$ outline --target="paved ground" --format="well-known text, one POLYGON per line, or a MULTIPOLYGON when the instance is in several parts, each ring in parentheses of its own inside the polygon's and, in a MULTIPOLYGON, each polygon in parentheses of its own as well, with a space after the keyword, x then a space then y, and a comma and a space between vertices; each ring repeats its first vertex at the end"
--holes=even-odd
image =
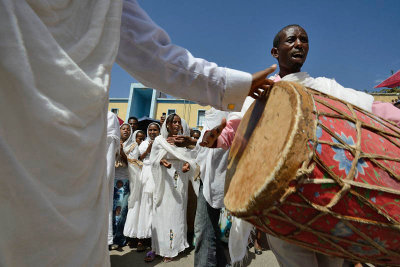
MULTIPOLYGON (((126 246, 124 248, 110 252, 111 264, 112 267, 148 267, 152 266, 163 267, 172 267, 176 266, 183 267, 193 267, 194 263, 194 249, 188 249, 182 253, 173 261, 169 263, 163 263, 161 257, 157 257, 156 260, 151 263, 145 263, 144 260, 145 252, 136 252, 136 249, 132 249, 126 246)), ((265 250, 262 255, 258 255, 254 254, 254 250, 253 248, 249 250, 247 258, 242 266, 258 266, 277 267, 279 266, 277 262, 275 257, 270 250, 265 250)))

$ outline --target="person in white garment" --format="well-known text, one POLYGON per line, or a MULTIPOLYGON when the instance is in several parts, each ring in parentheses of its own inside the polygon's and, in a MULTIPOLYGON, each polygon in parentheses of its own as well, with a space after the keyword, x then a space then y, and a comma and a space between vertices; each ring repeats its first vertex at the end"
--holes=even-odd
POLYGON ((164 256, 164 262, 170 261, 189 246, 187 240, 187 227, 186 218, 188 191, 188 185, 195 172, 197 166, 191 155, 191 151, 186 148, 169 144, 166 138, 176 135, 183 135, 188 136, 190 133, 185 121, 176 114, 170 114, 162 126, 161 133, 154 141, 150 159, 155 186, 154 195, 152 233, 152 248, 156 255, 164 256))
MULTIPOLYGON (((217 149, 213 149, 197 146, 198 153, 196 158, 196 162, 200 167, 200 176, 201 180, 197 203, 197 207, 195 221, 195 233, 196 241, 195 248, 194 267, 226 266, 228 262, 225 256, 224 248, 221 239, 221 232, 218 223, 220 216, 221 210, 224 206, 223 202, 225 178, 228 159, 229 150, 225 150, 221 148, 217 149)), ((205 120, 202 132, 200 136, 200 141, 205 131, 212 129, 220 123, 222 119, 228 117, 228 112, 218 110, 211 108, 205 112, 205 120)))
POLYGON ((124 228, 123 233, 125 237, 132 238, 138 238, 138 225, 140 213, 141 195, 141 191, 142 187, 140 177, 142 169, 143 163, 139 159, 140 154, 139 151, 139 146, 142 142, 144 140, 145 134, 142 130, 136 130, 129 138, 124 144, 124 151, 127 157, 128 165, 129 180, 130 190, 130 195, 128 201, 128 211, 124 228))
MULTIPOLYGON (((400 119, 400 112, 394 110, 388 102, 387 104, 374 102, 371 95, 349 88, 345 88, 334 80, 323 77, 313 78, 304 72, 300 72, 309 51, 308 36, 305 30, 300 25, 288 25, 280 30, 276 35, 273 42, 273 47, 270 54, 279 61, 279 73, 269 78, 275 82, 280 80, 297 82, 303 85, 336 97, 387 119, 392 120, 399 125, 400 119), (385 108, 391 108, 390 117, 382 109, 388 110, 385 108)), ((287 267, 325 266, 336 267, 342 266, 343 259, 327 256, 284 241, 270 235, 267 235, 270 247, 279 262, 280 266, 287 267)), ((235 133, 241 118, 236 118, 232 120, 224 121, 219 125, 204 135, 202 145, 209 147, 221 147, 228 148, 232 143, 235 133)), ((234 220, 230 234, 229 246, 231 257, 233 261, 240 261, 244 257, 247 245, 248 236, 252 227, 249 223, 239 220, 234 220)), ((253 100, 248 98, 242 108, 242 112, 238 114, 242 117, 250 105, 253 100)))
POLYGON ((151 171, 150 161, 149 160, 153 141, 160 133, 160 125, 154 122, 149 124, 147 131, 147 138, 142 142, 138 148, 139 158, 143 165, 139 177, 138 183, 135 183, 135 188, 134 189, 135 195, 132 199, 132 203, 134 207, 132 211, 132 216, 134 216, 134 222, 130 227, 130 232, 126 231, 126 236, 138 238, 137 251, 141 252, 145 250, 144 239, 151 238, 152 211, 153 209, 153 199, 154 183, 151 171))
POLYGON ((154 23, 134 0, 61 0, 57 1, 21 0, 0 0, 0 37, 1 41, 0 58, 0 178, 0 201, 3 213, 9 218, 0 222, 0 262, 0 266, 110 266, 107 248, 108 213, 105 208, 108 204, 109 194, 106 182, 106 167, 107 141, 106 134, 108 95, 111 69, 115 61, 143 84, 166 93, 222 109, 239 109, 250 88, 252 95, 262 88, 266 75, 262 72, 254 75, 222 67, 192 56, 187 50, 172 44, 167 33, 154 23))
POLYGON ((120 146, 120 127, 117 116, 113 112, 108 112, 107 115, 107 170, 106 181, 105 185, 107 186, 109 194, 109 205, 105 206, 108 208, 108 240, 107 240, 110 250, 113 243, 113 233, 112 226, 113 228, 112 220, 113 222, 112 215, 113 199, 115 170, 115 160, 116 156, 119 152, 120 146))

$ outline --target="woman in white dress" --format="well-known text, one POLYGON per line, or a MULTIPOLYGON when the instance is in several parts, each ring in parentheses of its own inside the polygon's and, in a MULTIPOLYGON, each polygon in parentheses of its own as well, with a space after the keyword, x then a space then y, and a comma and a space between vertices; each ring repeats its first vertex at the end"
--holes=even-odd
POLYGON ((129 175, 130 189, 130 195, 128 201, 128 212, 123 232, 124 236, 131 238, 137 238, 140 207, 141 187, 142 189, 140 177, 142 169, 143 163, 139 159, 140 154, 139 151, 139 146, 145 138, 145 134, 142 130, 138 130, 134 132, 124 144, 123 149, 127 157, 129 175))
POLYGON ((186 212, 187 202, 187 196, 189 180, 193 177, 196 164, 192 158, 188 149, 175 146, 168 143, 167 138, 178 134, 189 135, 189 129, 185 121, 175 114, 170 114, 161 128, 161 135, 154 140, 152 151, 150 158, 155 185, 153 204, 152 243, 152 247, 156 254, 164 257, 164 262, 170 261, 182 251, 188 247, 187 236, 186 212))
POLYGON ((135 192, 134 203, 137 207, 135 214, 136 218, 135 226, 133 226, 129 235, 138 238, 137 252, 143 252, 146 248, 143 243, 143 239, 151 238, 152 211, 153 207, 153 200, 154 182, 152 176, 151 168, 149 159, 154 139, 160 134, 160 125, 154 122, 149 124, 147 131, 147 139, 141 143, 139 147, 139 160, 143 162, 142 170, 140 176, 140 181, 134 190, 135 192))

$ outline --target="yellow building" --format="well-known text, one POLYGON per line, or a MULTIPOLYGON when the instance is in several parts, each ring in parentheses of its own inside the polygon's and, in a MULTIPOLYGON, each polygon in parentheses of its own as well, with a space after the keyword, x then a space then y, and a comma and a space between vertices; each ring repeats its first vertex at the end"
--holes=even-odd
MULTIPOLYGON (((140 120, 151 119, 159 120, 164 112, 167 115, 172 113, 176 113, 185 119, 189 126, 192 128, 202 129, 205 115, 205 111, 211 108, 210 106, 202 106, 192 101, 181 99, 176 99, 168 96, 151 88, 149 88, 139 83, 132 83, 130 87, 129 98, 110 98, 108 110, 109 110, 117 114, 121 119, 126 121, 129 117, 134 116, 140 120)), ((400 99, 400 93, 371 93, 373 96, 375 101, 390 102, 400 99)))
POLYGON ((394 101, 396 101, 400 100, 400 93, 371 93, 371 95, 373 95, 375 101, 388 102, 392 103, 394 99, 394 101))
POLYGON ((129 99, 127 98, 111 98, 110 97, 109 102, 108 110, 114 113, 119 117, 124 120, 127 116, 128 104, 129 99))
POLYGON ((192 101, 181 99, 177 99, 170 97, 151 88, 146 87, 139 83, 132 83, 131 86, 129 96, 128 98, 110 98, 109 103, 108 110, 115 113, 120 118, 125 121, 132 116, 136 116, 139 120, 154 119, 159 120, 164 112, 167 115, 172 113, 176 113, 182 117, 188 123, 189 127, 194 128, 201 129, 204 121, 205 111, 211 108, 210 106, 202 106, 192 101))
POLYGON ((190 128, 202 129, 203 123, 204 121, 205 111, 211 108, 211 106, 202 106, 194 102, 186 100, 181 99, 159 98, 157 101, 156 110, 156 114, 155 118, 160 119, 164 112, 167 116, 170 114, 175 113, 182 117, 186 121, 190 128))

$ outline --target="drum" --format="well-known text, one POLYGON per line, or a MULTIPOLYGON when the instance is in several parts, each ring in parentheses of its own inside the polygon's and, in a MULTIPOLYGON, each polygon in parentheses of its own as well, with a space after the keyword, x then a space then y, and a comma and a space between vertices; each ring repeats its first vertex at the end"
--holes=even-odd
POLYGON ((394 124, 348 103, 305 87, 299 84, 281 81, 275 84, 268 98, 255 101, 244 116, 238 129, 230 151, 226 181, 225 206, 233 215, 248 221, 259 229, 284 240, 327 255, 363 262, 385 265, 400 265, 400 129, 394 124))

